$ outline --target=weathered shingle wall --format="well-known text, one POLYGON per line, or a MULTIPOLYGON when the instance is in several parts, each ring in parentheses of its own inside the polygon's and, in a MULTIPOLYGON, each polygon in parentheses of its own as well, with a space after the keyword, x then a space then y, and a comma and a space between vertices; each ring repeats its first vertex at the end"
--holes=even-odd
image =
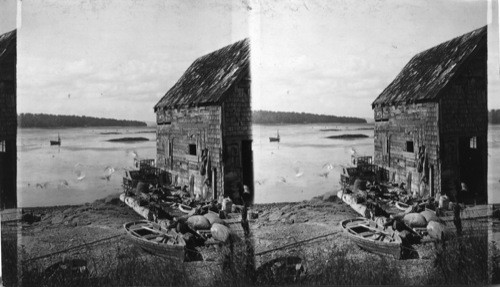
POLYGON ((15 140, 16 138, 17 125, 16 106, 16 85, 15 81, 6 81, 0 80, 0 123, 1 121, 0 130, 0 139, 5 140, 15 140))
POLYGON ((1 208, 13 208, 17 207, 16 185, 17 163, 17 150, 16 145, 17 123, 16 98, 16 61, 17 57, 16 50, 16 30, 5 34, 0 35, 0 143, 3 151, 0 151, 0 198, 1 208))
MULTIPOLYGON (((421 103, 416 104, 393 106, 384 108, 386 121, 376 121, 374 132, 374 163, 384 168, 389 170, 391 179, 393 177, 398 182, 407 182, 407 177, 411 172, 411 191, 419 191, 420 180, 423 178, 423 173, 417 171, 419 147, 425 146, 427 152, 428 166, 434 166, 434 182, 435 192, 439 191, 438 155, 437 151, 439 143, 438 130, 438 103, 421 103), (383 149, 384 141, 389 139, 388 153, 384 154, 383 149), (408 141, 413 142, 413 152, 406 151, 408 141)), ((380 113, 381 106, 375 109, 375 114, 380 113)), ((426 188, 430 189, 429 183, 426 188)))
POLYGON ((248 140, 252 140, 252 128, 250 88, 250 81, 248 77, 248 72, 238 83, 236 83, 225 97, 223 105, 223 140, 224 148, 225 186, 226 194, 228 195, 238 190, 237 182, 243 182, 243 168, 244 164, 242 154, 242 141, 248 140))
POLYGON ((208 106, 206 107, 198 107, 161 111, 157 111, 157 120, 158 124, 157 133, 157 166, 162 169, 167 171, 172 174, 173 180, 177 176, 179 185, 185 185, 189 186, 191 177, 194 177, 194 193, 200 193, 207 175, 201 175, 200 170, 202 162, 202 150, 206 148, 210 151, 211 167, 215 169, 217 177, 217 192, 222 191, 223 181, 221 174, 221 154, 222 142, 221 123, 222 119, 221 108, 217 106, 208 106), (196 144, 196 155, 190 155, 189 150, 189 144, 196 144))
POLYGON ((478 148, 473 157, 479 157, 481 162, 479 167, 470 167, 471 172, 473 170, 482 169, 483 171, 481 183, 478 183, 474 191, 480 197, 486 198, 487 166, 487 131, 488 127, 487 116, 487 47, 485 42, 484 45, 460 67, 460 71, 450 84, 443 90, 440 102, 441 108, 441 119, 440 124, 442 153, 442 168, 443 172, 447 178, 444 178, 442 185, 447 192, 452 193, 457 180, 463 181, 467 181, 467 174, 460 174, 460 157, 459 152, 460 146, 460 140, 467 140, 467 138, 477 137, 478 148))

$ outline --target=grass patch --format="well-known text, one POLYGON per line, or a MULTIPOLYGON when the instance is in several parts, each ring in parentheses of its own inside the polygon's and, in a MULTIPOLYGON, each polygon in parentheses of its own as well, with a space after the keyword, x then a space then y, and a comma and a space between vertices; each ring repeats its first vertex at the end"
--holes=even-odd
POLYGON ((323 256, 317 257, 317 266, 310 266, 317 270, 312 274, 307 275, 304 280, 299 283, 303 285, 401 285, 405 283, 401 276, 400 271, 395 264, 385 257, 381 256, 373 256, 373 259, 367 260, 360 260, 360 258, 354 258, 348 254, 348 250, 344 249, 336 249, 323 256))
POLYGON ((465 235, 448 240, 444 245, 438 245, 436 249, 436 256, 433 262, 434 269, 427 275, 425 281, 427 285, 484 285, 488 284, 488 261, 490 254, 490 247, 488 241, 487 233, 480 231, 476 233, 469 231, 465 235))
MULTIPOLYGON (((222 262, 179 263, 145 253, 139 248, 121 241, 98 247, 89 247, 73 257, 67 256, 73 259, 77 256, 87 262, 87 272, 60 272, 56 274, 47 272, 47 267, 59 259, 53 258, 50 264, 46 262, 29 263, 22 265, 21 277, 23 286, 206 286, 252 286, 271 285, 275 286, 304 285, 406 285, 410 284, 425 285, 488 285, 488 258, 496 247, 488 243, 487 232, 479 230, 475 232, 469 228, 465 235, 449 239, 444 245, 436 244, 434 253, 430 260, 421 261, 407 260, 394 260, 388 257, 369 254, 360 254, 358 248, 337 247, 326 253, 324 249, 317 249, 314 254, 304 246, 286 252, 284 257, 302 257, 300 264, 292 260, 283 264, 265 264, 280 258, 267 257, 265 262, 256 267, 253 246, 251 240, 238 240, 219 249, 224 258, 222 262), (308 270, 299 275, 299 265, 308 270), (310 258, 312 261, 306 263, 303 258, 310 258)), ((15 245, 2 242, 2 250, 5 254, 16 250, 15 245)), ((498 282, 500 275, 498 265, 493 265, 493 282, 498 282)))
POLYGON ((6 286, 13 286, 17 285, 17 264, 18 260, 17 251, 17 238, 5 238, 8 237, 2 234, 1 246, 2 256, 1 261, 2 259, 2 275, 1 282, 6 286))

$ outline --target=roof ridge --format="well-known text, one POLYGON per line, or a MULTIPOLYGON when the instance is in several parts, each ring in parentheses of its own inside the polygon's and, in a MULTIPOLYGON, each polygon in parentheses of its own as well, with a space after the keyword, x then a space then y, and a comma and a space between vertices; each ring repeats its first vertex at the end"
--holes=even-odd
POLYGON ((394 104, 404 102, 413 102, 430 101, 434 100, 439 96, 440 92, 454 77, 459 68, 462 64, 479 46, 483 38, 487 36, 487 25, 466 33, 434 46, 419 53, 412 57, 390 84, 384 89, 372 103, 372 108, 379 104, 394 104))
POLYGON ((444 46, 456 40, 460 40, 464 39, 465 36, 471 36, 476 32, 480 33, 483 32, 479 30, 485 29, 486 32, 487 25, 486 25, 479 28, 475 29, 463 34, 450 39, 444 42, 442 42, 429 48, 418 53, 412 57, 412 59, 417 57, 420 55, 430 51, 434 49, 436 49, 442 46, 444 46))
POLYGON ((182 106, 203 105, 215 103, 221 100, 223 95, 233 82, 237 80, 239 75, 248 65, 250 54, 250 38, 245 38, 199 57, 190 65, 179 79, 164 95, 154 107, 155 112, 159 108, 164 107, 168 107, 172 108, 182 106))

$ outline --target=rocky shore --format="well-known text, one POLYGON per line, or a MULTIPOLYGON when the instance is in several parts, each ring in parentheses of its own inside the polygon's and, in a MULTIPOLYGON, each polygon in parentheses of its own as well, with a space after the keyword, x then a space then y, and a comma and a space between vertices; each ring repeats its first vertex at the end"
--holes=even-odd
MULTIPOLYGON (((155 257, 132 244, 124 238, 123 224, 130 221, 141 219, 132 209, 120 202, 117 194, 85 205, 25 209, 25 213, 32 213, 41 217, 40 221, 31 223, 22 222, 22 234, 19 258, 22 262, 39 266, 47 266, 63 259, 92 255, 94 260, 106 258, 93 267, 103 271, 112 266, 115 259, 126 257, 155 257)), ((328 255, 337 250, 344 250, 349 258, 362 261, 381 259, 380 257, 362 250, 343 234, 339 225, 342 220, 359 216, 347 204, 343 203, 332 192, 308 201, 287 203, 257 204, 252 207, 252 211, 257 213, 258 217, 251 225, 255 255, 255 261, 257 267, 275 258, 290 256, 299 256, 308 272, 313 273, 328 261, 328 255)), ((388 257, 383 259, 400 271, 403 277, 407 277, 409 284, 431 269, 435 251, 432 244, 418 246, 418 256, 413 259, 397 260, 388 257)), ((208 266, 215 261, 217 251, 214 247, 205 251, 203 260, 208 266)))

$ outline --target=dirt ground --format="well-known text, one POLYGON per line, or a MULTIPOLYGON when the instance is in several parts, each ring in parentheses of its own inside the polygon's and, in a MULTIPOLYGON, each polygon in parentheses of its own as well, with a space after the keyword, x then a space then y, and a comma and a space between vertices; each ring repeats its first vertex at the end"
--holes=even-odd
MULTIPOLYGON (((129 241, 123 226, 127 222, 144 219, 119 200, 117 194, 93 203, 77 206, 61 206, 57 207, 24 209, 26 213, 32 212, 36 215, 41 215, 41 221, 30 224, 23 222, 18 242, 18 259, 22 263, 42 270, 51 265, 66 259, 86 259, 89 271, 98 276, 104 276, 107 271, 116 266, 117 262, 124 259, 137 259, 149 262, 162 259, 140 248, 129 241)), ((200 248, 199 258, 183 264, 185 269, 202 269, 207 270, 204 275, 198 272, 201 277, 205 277, 214 270, 219 270, 221 264, 214 264, 222 259, 217 245, 200 248)), ((208 282, 206 278, 200 278, 201 281, 208 282)))
MULTIPOLYGON (((259 213, 259 218, 252 227, 256 252, 256 264, 260 265, 274 258, 284 256, 296 256, 301 257, 306 268, 311 272, 325 263, 323 257, 336 248, 344 248, 348 250, 348 256, 361 260, 370 260, 378 256, 362 250, 343 233, 340 226, 340 222, 346 219, 360 216, 346 204, 335 197, 327 201, 317 198, 307 201, 295 203, 287 203, 256 205, 254 209, 259 213), (267 252, 285 245, 290 245, 290 248, 279 249, 271 252, 267 252), (292 243, 306 241, 296 245, 292 243)), ((385 257, 391 264, 395 264, 408 279, 408 284, 412 283, 410 278, 417 278, 419 274, 424 274, 428 268, 432 268, 432 263, 434 246, 430 244, 414 246, 419 258, 399 260, 390 257, 385 257)))
MULTIPOLYGON (((91 257, 90 271, 101 272, 112 267, 120 256, 148 258, 154 256, 137 247, 127 240, 123 224, 130 221, 143 219, 130 208, 122 203, 114 196, 85 205, 44 208, 25 210, 41 216, 41 221, 30 224, 22 223, 20 245, 20 261, 44 268, 65 258, 91 257)), ((251 223, 251 227, 255 251, 256 267, 272 259, 283 256, 299 256, 308 272, 314 272, 315 268, 323 263, 321 255, 325 255, 336 248, 345 248, 349 250, 348 255, 361 260, 368 260, 377 256, 363 251, 343 234, 339 225, 342 220, 359 216, 349 206, 332 197, 327 202, 321 198, 315 198, 309 201, 290 203, 260 204, 252 207, 251 211, 258 214, 258 218, 251 223)), ((395 262, 410 279, 432 266, 432 244, 417 247, 418 259, 397 260, 387 257, 389 261, 395 262)), ((184 264, 187 266, 216 266, 212 263, 218 259, 217 245, 205 249, 202 253, 203 261, 184 264)))

